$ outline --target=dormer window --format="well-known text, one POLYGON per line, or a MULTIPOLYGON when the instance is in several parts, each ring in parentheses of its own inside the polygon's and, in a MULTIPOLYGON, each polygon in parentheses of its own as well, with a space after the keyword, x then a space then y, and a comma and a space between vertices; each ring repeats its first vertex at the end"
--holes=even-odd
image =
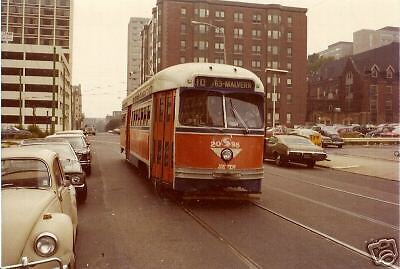
POLYGON ((393 76, 394 70, 392 66, 389 66, 386 70, 386 78, 391 78, 389 79, 393 78, 393 76))
POLYGON ((371 68, 371 77, 376 78, 378 77, 379 68, 375 65, 371 68))

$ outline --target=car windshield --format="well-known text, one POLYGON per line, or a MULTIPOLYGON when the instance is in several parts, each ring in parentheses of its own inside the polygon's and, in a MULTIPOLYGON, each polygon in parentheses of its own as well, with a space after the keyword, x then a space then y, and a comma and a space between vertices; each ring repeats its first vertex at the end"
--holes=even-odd
POLYGON ((179 120, 182 125, 191 126, 225 127, 232 128, 252 128, 256 129, 263 128, 263 98, 261 94, 239 93, 223 93, 215 91, 191 90, 185 90, 181 92, 179 120), (226 122, 224 122, 224 115, 223 100, 225 100, 225 106, 226 122))
POLYGON ((33 188, 46 188, 50 186, 50 178, 48 168, 44 162, 36 159, 3 159, 1 162, 1 167, 2 175, 1 180, 2 188, 12 187, 33 188))
POLYGON ((290 137, 280 138, 282 139, 284 143, 290 144, 301 145, 313 145, 311 141, 307 139, 299 137, 294 136, 290 137))
MULTIPOLYGON (((73 149, 81 149, 86 147, 86 144, 83 138, 84 137, 76 136, 61 136, 60 134, 59 139, 65 141, 66 139, 71 145, 73 149)), ((58 135, 56 136, 54 136, 50 139, 55 140, 53 139, 58 139, 58 135)))
POLYGON ((59 155, 59 159, 62 160, 78 160, 72 148, 67 144, 54 144, 50 143, 46 144, 36 144, 23 146, 26 147, 42 149, 47 149, 55 152, 59 155))

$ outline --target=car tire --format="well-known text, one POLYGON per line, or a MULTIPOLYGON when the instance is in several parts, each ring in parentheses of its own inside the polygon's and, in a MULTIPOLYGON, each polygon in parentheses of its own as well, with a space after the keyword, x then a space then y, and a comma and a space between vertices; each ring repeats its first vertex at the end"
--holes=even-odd
POLYGON ((342 148, 342 145, 338 145, 338 148, 342 148))
POLYGON ((91 167, 89 166, 86 170, 86 173, 89 177, 91 174, 91 167))
POLYGON ((287 164, 287 162, 283 156, 279 154, 276 154, 275 163, 275 164, 279 166, 283 166, 287 164))
POLYGON ((314 160, 310 161, 307 162, 307 167, 310 168, 314 168, 316 161, 314 160))
POLYGON ((82 192, 81 191, 78 199, 79 203, 84 203, 87 199, 87 187, 86 184, 82 192))

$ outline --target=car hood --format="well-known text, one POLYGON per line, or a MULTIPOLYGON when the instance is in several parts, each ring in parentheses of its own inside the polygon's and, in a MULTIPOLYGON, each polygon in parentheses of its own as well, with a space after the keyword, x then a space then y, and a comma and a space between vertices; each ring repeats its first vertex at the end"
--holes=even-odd
POLYGON ((61 160, 62 165, 65 173, 81 173, 82 171, 82 169, 80 163, 76 160, 69 161, 67 160, 61 160))
POLYGON ((317 146, 311 145, 288 145, 289 147, 289 151, 308 151, 319 152, 323 153, 323 149, 317 146))
POLYGON ((2 208, 2 220, 1 224, 2 228, 2 242, 7 242, 6 244, 2 244, 2 265, 8 265, 18 263, 31 232, 38 220, 51 202, 56 196, 52 191, 35 189, 15 189, 9 188, 1 190, 2 208))

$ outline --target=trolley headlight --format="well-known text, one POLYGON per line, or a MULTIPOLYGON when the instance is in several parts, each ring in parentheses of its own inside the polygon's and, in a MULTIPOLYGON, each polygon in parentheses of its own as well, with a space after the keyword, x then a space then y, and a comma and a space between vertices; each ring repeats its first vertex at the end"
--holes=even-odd
POLYGON ((80 184, 81 179, 79 175, 72 175, 71 178, 71 183, 74 184, 80 184))
POLYGON ((54 234, 45 232, 37 236, 37 237, 34 243, 34 249, 37 255, 38 255, 42 257, 49 257, 55 253, 57 249, 57 238, 54 234))
POLYGON ((227 149, 223 149, 221 153, 221 156, 222 160, 226 161, 230 161, 233 157, 233 153, 231 149, 225 148, 227 149))

